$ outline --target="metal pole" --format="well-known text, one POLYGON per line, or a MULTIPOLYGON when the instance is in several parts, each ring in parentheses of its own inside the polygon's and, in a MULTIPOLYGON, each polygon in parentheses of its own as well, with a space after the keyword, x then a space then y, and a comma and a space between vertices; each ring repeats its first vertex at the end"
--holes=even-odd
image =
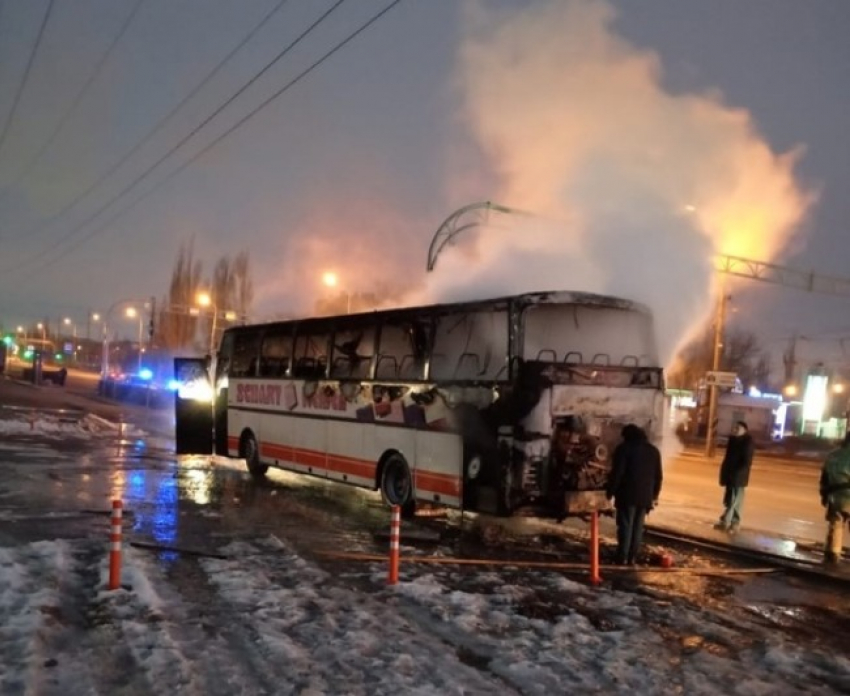
POLYGON ((104 317, 102 335, 102 357, 101 374, 102 378, 106 378, 108 376, 109 364, 109 352, 108 329, 106 321, 104 317))
POLYGON ((211 328, 210 343, 209 352, 211 356, 215 354, 215 338, 216 328, 217 312, 217 307, 214 303, 212 306, 213 310, 213 315, 211 328))
MULTIPOLYGON (((721 290, 715 322, 712 370, 716 372, 720 369, 720 361, 722 348, 727 296, 725 290, 725 284, 721 284, 721 290)), ((707 422, 705 455, 712 458, 715 451, 717 404, 718 393, 716 385, 710 385, 709 390, 709 410, 707 422)))
POLYGON ((142 365, 142 359, 143 337, 143 319, 141 311, 139 314, 139 323, 138 346, 138 364, 137 373, 141 371, 142 365))

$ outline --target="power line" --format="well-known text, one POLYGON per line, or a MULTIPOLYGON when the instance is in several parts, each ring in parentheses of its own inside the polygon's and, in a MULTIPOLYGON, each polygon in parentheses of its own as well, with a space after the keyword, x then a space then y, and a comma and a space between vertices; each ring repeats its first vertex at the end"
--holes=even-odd
POLYGON ((20 100, 28 80, 29 75, 36 55, 46 28, 54 4, 54 0, 49 0, 47 8, 43 17, 35 43, 28 59, 26 67, 13 100, 12 106, 0 137, 0 153, 1 155, 11 125, 14 120, 20 100))
MULTIPOLYGON (((69 246, 54 259, 43 264, 38 268, 43 269, 51 266, 59 261, 80 245, 86 242, 163 185, 185 169, 259 112, 287 91, 380 19, 403 0, 395 0, 372 17, 330 50, 239 120, 233 125, 147 191, 108 219, 104 224, 96 228, 69 246)), ((86 226, 139 183, 188 139, 182 141, 93 214, 76 226, 66 237, 31 259, 27 263, 36 261, 61 246, 63 242, 69 240, 78 231, 86 226)), ((332 7, 286 48, 284 52, 290 50, 344 0, 339 0, 332 7)))
POLYGON ((87 188, 57 212, 46 219, 10 238, 10 241, 40 234, 51 224, 68 212, 110 177, 160 131, 163 127, 180 109, 209 83, 239 50, 241 50, 288 0, 280 0, 249 32, 193 89, 162 118, 128 151, 115 162, 108 170, 103 173, 87 188))
POLYGON ((34 156, 22 170, 20 174, 9 186, 10 190, 27 177, 44 154, 53 143, 64 127, 68 119, 78 106, 107 63, 114 50, 128 29, 142 4, 143 0, 136 0, 135 4, 115 37, 95 67, 87 81, 78 93, 69 107, 63 114, 49 137, 34 156))

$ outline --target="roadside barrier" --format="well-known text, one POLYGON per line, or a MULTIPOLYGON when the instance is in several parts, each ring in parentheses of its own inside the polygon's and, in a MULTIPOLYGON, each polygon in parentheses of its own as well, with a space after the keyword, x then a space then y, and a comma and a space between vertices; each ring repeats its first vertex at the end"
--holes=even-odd
POLYGON ((598 511, 594 510, 591 514, 590 523, 590 583, 593 585, 599 585, 602 581, 600 574, 599 553, 599 518, 598 511))
POLYGON ((400 506, 394 505, 392 507, 390 531, 389 562, 387 584, 394 585, 398 583, 400 554, 400 506))
POLYGON ((108 590, 118 590, 120 586, 121 574, 122 534, 122 514, 123 504, 121 500, 112 500, 112 506, 111 527, 109 536, 110 542, 109 575, 109 581, 108 590))

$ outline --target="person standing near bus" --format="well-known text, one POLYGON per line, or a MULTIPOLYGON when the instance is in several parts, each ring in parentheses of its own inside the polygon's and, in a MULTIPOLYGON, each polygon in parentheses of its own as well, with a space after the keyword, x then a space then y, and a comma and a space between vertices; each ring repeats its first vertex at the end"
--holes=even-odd
POLYGON ((628 424, 621 431, 623 440, 616 448, 613 457, 613 467, 606 490, 607 499, 613 498, 616 510, 617 538, 617 551, 615 563, 619 565, 634 565, 642 544, 645 516, 656 504, 661 491, 663 477, 660 451, 649 442, 644 430, 633 424, 628 424))
POLYGON ((844 525, 850 523, 850 432, 847 432, 840 448, 830 453, 825 459, 820 480, 820 493, 822 505, 826 508, 827 531, 824 558, 826 563, 838 563, 841 557, 844 525))
POLYGON ((737 421, 732 434, 729 438, 725 454, 720 468, 719 483, 725 489, 723 501, 724 511, 721 515, 718 523, 714 525, 715 529, 735 533, 740 528, 742 509, 745 491, 748 484, 754 453, 754 443, 745 421, 737 421))

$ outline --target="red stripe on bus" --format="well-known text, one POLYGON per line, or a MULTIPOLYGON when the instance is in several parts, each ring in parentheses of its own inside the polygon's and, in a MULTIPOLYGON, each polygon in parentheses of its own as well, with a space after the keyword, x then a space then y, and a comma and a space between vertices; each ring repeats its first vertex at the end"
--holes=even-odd
POLYGON ((332 471, 375 481, 377 465, 373 462, 335 455, 328 455, 328 470, 332 471))
MULTIPOLYGON (((376 462, 337 454, 328 454, 314 450, 265 442, 260 445, 260 449, 264 456, 299 465, 374 481, 378 470, 376 462)), ((416 489, 421 493, 426 492, 455 497, 460 496, 461 486, 459 477, 443 473, 415 470, 414 472, 416 489)), ((228 437, 228 446, 238 450, 238 437, 228 437)))
POLYGON ((443 495, 447 495, 455 497, 460 494, 460 482, 459 478, 437 473, 416 470, 415 475, 415 484, 417 491, 426 490, 443 495))

